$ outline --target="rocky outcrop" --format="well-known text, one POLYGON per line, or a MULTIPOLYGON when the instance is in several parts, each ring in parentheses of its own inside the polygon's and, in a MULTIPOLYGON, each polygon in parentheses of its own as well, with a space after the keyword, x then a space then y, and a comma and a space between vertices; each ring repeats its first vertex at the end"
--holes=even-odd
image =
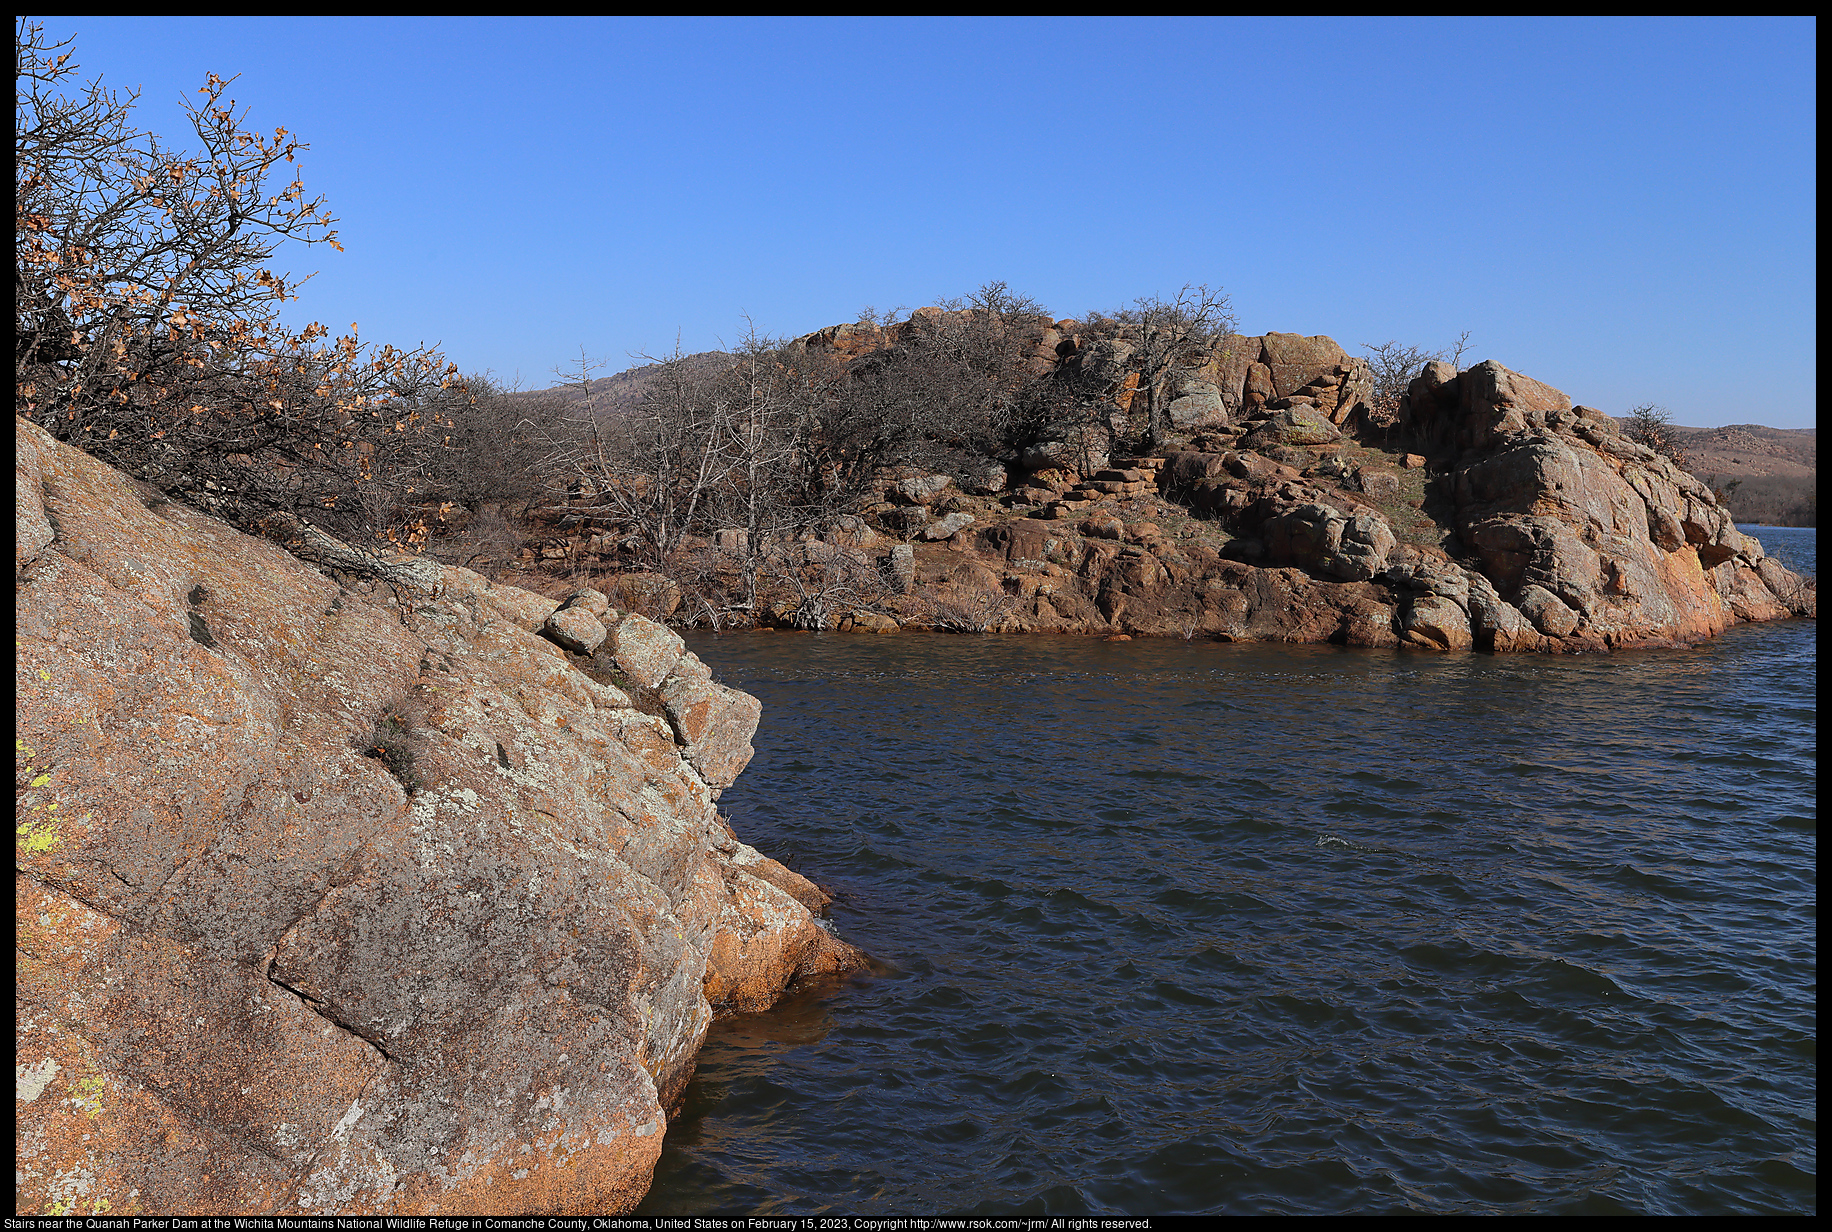
POLYGON ((447 567, 420 593, 333 579, 274 546, 140 488, 24 422, 18 426, 18 769, 21 781, 17 886, 18 1210, 90 1214, 607 1213, 639 1202, 708 1023, 718 1013, 766 1007, 793 978, 850 968, 861 959, 815 918, 825 898, 804 880, 734 839, 713 802, 749 760, 757 701, 721 686, 670 630, 588 593, 556 613, 553 601, 447 567))
MULTIPOLYGON (((1712 489, 1667 459, 1623 437, 1614 419, 1493 360, 1463 368, 1432 361, 1410 383, 1395 425, 1373 412, 1370 367, 1327 337, 1280 333, 1226 337, 1167 378, 1169 449, 1160 457, 1126 457, 1121 446, 1138 435, 1139 327, 1110 319, 1090 328, 1037 316, 1006 319, 1035 373, 1055 372, 1083 410, 969 476, 885 473, 879 501, 860 510, 897 547, 847 540, 859 568, 809 582, 846 592, 837 623, 880 632, 888 627, 1268 638, 1512 651, 1576 651, 1700 640, 1735 622, 1815 613, 1816 591, 1740 533, 1712 489)), ((800 339, 801 346, 855 359, 927 326, 986 324, 982 314, 925 309, 900 326, 842 326, 800 339)), ((764 617, 810 628, 799 607, 777 605, 764 617)))
MULTIPOLYGON (((1268 335, 1233 341, 1241 398, 1233 420, 1189 434, 1187 445, 1160 458, 1122 459, 1071 489, 1027 478, 1003 497, 1007 508, 1036 507, 1017 520, 987 515, 947 539, 947 552, 916 557, 916 576, 885 609, 907 624, 1026 631, 1168 634, 1505 651, 1570 651, 1695 642, 1740 621, 1816 614, 1816 592, 1739 531, 1709 488, 1668 460, 1622 437, 1614 420, 1492 360, 1462 371, 1434 362, 1411 384, 1398 439, 1380 439, 1353 410, 1363 376, 1330 340, 1268 335), (1266 397, 1248 396, 1259 379, 1266 397)), ((1121 347, 1098 351, 1116 390, 1125 364, 1121 347)), ((1235 386, 1217 386, 1225 404, 1235 386)))

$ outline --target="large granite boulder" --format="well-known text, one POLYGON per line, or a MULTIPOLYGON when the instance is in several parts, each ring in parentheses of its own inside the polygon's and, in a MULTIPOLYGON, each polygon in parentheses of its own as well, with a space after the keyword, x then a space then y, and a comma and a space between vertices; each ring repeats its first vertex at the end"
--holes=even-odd
POLYGON ((930 474, 909 477, 892 482, 886 492, 888 498, 906 505, 928 505, 933 503, 953 481, 948 475, 930 474))
POLYGON ((1305 337, 1298 334, 1267 333, 1263 339, 1263 357, 1271 377, 1275 397, 1289 397, 1298 393, 1315 379, 1335 374, 1338 368, 1347 368, 1351 359, 1340 345, 1326 336, 1305 337))
POLYGON ((1196 378, 1185 378, 1176 382, 1171 390, 1172 398, 1167 407, 1167 416, 1172 427, 1181 430, 1185 430, 1226 423, 1227 416, 1218 387, 1209 381, 1196 378))
MULTIPOLYGON (((1203 376, 1215 387, 1226 411, 1231 413, 1242 408, 1248 370, 1260 361, 1263 349, 1263 339, 1256 336, 1251 337, 1229 334, 1217 344, 1202 371, 1203 376)), ((1258 400, 1263 401, 1272 396, 1268 372, 1263 396, 1258 400)))
POLYGON ((1661 458, 1611 456, 1572 436, 1528 430, 1512 433, 1497 451, 1478 456, 1453 474, 1458 531, 1502 596, 1515 603, 1542 634, 1565 636, 1578 630, 1611 642, 1639 639, 1695 640, 1713 635, 1735 620, 1784 616, 1788 609, 1769 592, 1765 602, 1755 588, 1767 589, 1756 569, 1765 558, 1759 544, 1736 531, 1730 516, 1702 483, 1661 458), (1709 573, 1722 568, 1735 577, 1745 615, 1739 614, 1709 573))
POLYGON ((1263 451, 1278 445, 1302 445, 1325 444, 1341 439, 1342 432, 1324 413, 1309 405, 1298 405, 1277 412, 1253 428, 1241 441, 1243 448, 1253 451, 1263 451))
MULTIPOLYGON (((712 1016, 767 1005, 792 978, 858 962, 784 885, 794 876, 734 841, 712 798, 748 761, 756 700, 719 688, 673 634, 634 615, 615 620, 590 661, 541 635, 554 602, 427 561, 434 585, 410 597, 329 576, 272 545, 147 491, 24 422, 18 428, 17 722, 21 812, 17 888, 18 1209, 188 1215, 616 1212, 639 1202, 712 1016), (610 646, 621 676, 596 670, 610 646)), ((573 620, 604 618, 582 601, 573 620)))
POLYGON ((1269 555, 1275 562, 1316 569, 1346 581, 1370 580, 1385 567, 1387 557, 1397 541, 1386 521, 1377 513, 1363 507, 1347 513, 1331 505, 1305 502, 1265 522, 1263 530, 1269 555))

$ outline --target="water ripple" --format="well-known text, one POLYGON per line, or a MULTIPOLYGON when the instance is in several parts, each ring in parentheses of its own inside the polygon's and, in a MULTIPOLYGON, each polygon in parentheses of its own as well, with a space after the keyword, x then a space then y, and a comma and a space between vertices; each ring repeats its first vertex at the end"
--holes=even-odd
POLYGON ((883 964, 875 977, 795 994, 775 1012, 716 1025, 642 1213, 1067 1215, 1178 1213, 1803 1213, 1815 1210, 1815 639, 1804 622, 1740 628, 1696 650, 1548 660, 1283 647, 1046 639, 744 636, 694 639, 699 655, 766 703, 755 763, 723 799, 741 835, 833 889, 835 927, 883 964))

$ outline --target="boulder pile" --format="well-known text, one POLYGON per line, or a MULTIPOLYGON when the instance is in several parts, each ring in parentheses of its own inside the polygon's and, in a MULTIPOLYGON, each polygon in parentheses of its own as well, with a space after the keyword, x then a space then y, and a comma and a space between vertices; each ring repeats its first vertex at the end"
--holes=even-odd
MULTIPOLYGON (((1163 457, 1113 460, 1139 378, 1128 336, 1082 339, 1074 321, 1036 322, 1034 348, 1112 406, 1112 425, 1054 449, 1038 446, 1007 461, 1007 473, 954 500, 947 523, 924 522, 897 593, 851 620, 853 627, 962 627, 934 617, 970 607, 996 616, 967 625, 1008 631, 1150 634, 1514 651, 1588 651, 1635 645, 1690 644, 1737 622, 1816 614, 1816 590, 1739 531, 1711 488, 1664 457, 1624 437, 1613 418, 1492 360, 1459 369, 1433 361, 1409 385, 1396 426, 1373 424, 1371 371, 1328 337, 1277 333, 1224 339, 1203 363, 1176 378, 1168 418, 1176 442, 1163 457)), ((845 327, 808 343, 861 354, 892 336, 876 327, 845 327)), ((894 537, 909 519, 888 508, 880 523, 894 537)))

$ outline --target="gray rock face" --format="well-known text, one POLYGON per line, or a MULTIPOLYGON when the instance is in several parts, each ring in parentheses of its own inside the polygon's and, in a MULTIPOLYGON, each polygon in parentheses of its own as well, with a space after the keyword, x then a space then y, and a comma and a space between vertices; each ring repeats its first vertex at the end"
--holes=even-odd
POLYGON ((1173 427, 1184 430, 1225 423, 1227 416, 1219 389, 1210 382, 1192 379, 1179 382, 1173 392, 1173 397, 1167 408, 1169 421, 1173 427))
POLYGON ((1331 443, 1341 438, 1342 432, 1325 414, 1310 406, 1298 405, 1278 412, 1254 427, 1242 441, 1243 447, 1249 450, 1262 451, 1277 445, 1310 445, 1331 443))
POLYGON ((1398 542, 1385 518, 1370 510, 1361 510, 1350 516, 1343 526, 1336 556, 1325 562, 1325 568, 1335 576, 1348 580, 1366 580, 1376 575, 1384 566, 1389 554, 1398 542))
POLYGON ((1348 582, 1370 580, 1384 568, 1387 557, 1397 542, 1385 520, 1369 509, 1347 514, 1329 505, 1312 503, 1299 505, 1265 524, 1266 548, 1272 560, 1319 569, 1348 582))
POLYGON ((908 544, 898 544, 892 547, 886 558, 885 571, 889 583, 893 591, 898 594, 908 594, 913 587, 915 576, 915 564, 913 548, 908 544))
POLYGON ((547 618, 543 629, 547 636, 568 650, 585 655, 591 655, 606 638, 606 628, 589 607, 562 607, 547 618))
POLYGON ((926 505, 932 503, 937 496, 953 482, 949 476, 936 474, 902 479, 891 484, 886 494, 893 499, 912 505, 926 505))
POLYGON ((126 478, 23 422, 17 427, 24 502, 59 534, 26 554, 18 581, 18 736, 29 773, 18 862, 17 1051, 38 1092, 18 1105, 17 1203, 34 1211, 67 1199, 72 1175, 119 1212, 177 1210, 207 1215, 626 1212, 639 1201, 713 1014, 765 1007, 797 973, 836 969, 847 953, 765 863, 739 859, 708 783, 729 782, 746 760, 758 703, 710 683, 672 634, 635 616, 618 623, 617 651, 649 680, 673 679, 670 722, 637 710, 540 635, 552 601, 426 561, 438 584, 406 605, 346 588, 277 548, 175 503, 148 510, 126 478), (191 636, 200 608, 214 645, 191 636))
POLYGON ((936 520, 925 526, 918 536, 924 540, 933 542, 948 539, 974 521, 974 515, 963 512, 956 512, 936 520))

